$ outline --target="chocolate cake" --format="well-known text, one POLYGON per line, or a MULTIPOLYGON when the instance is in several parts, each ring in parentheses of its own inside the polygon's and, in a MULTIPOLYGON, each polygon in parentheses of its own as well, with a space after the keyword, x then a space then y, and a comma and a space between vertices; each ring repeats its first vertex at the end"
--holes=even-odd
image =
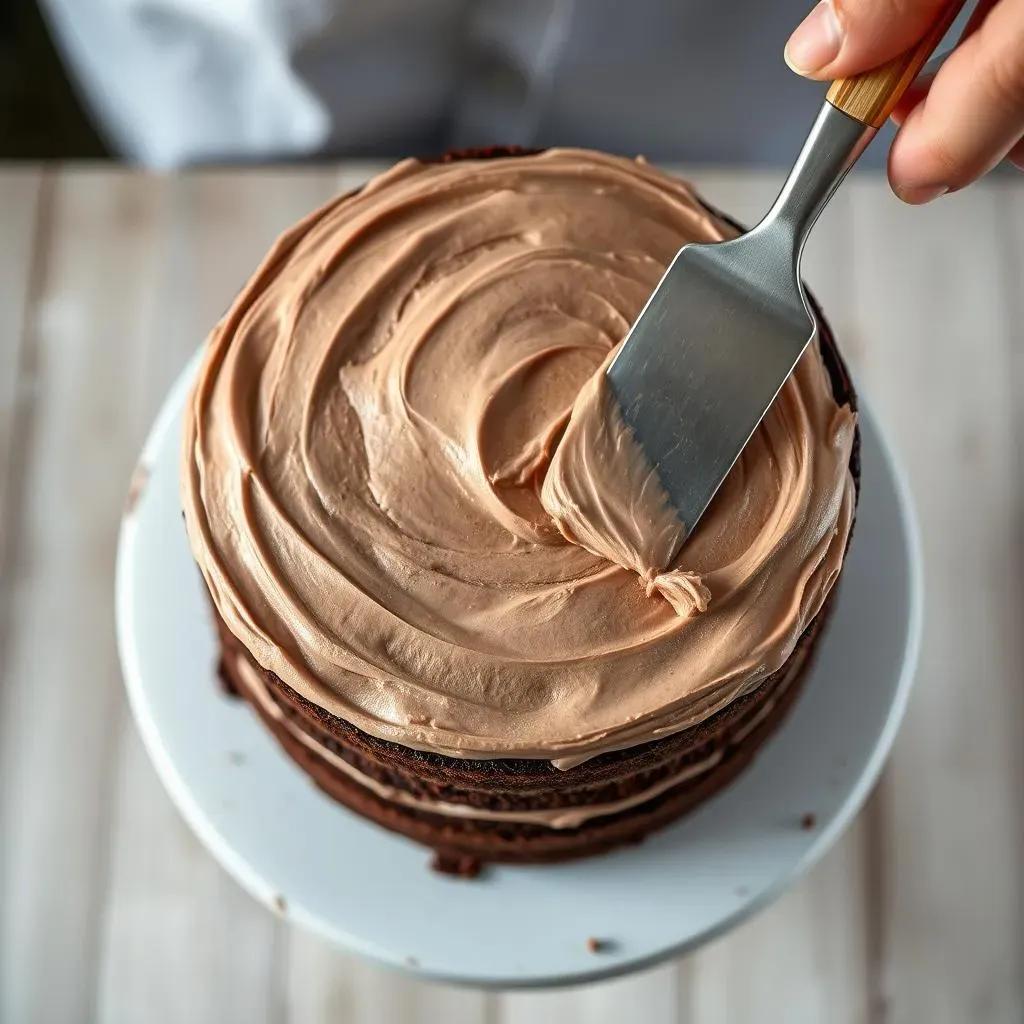
POLYGON ((580 436, 588 389, 681 244, 730 237, 736 228, 701 202, 688 185, 637 161, 577 149, 470 155, 440 163, 405 162, 311 215, 281 238, 211 336, 186 412, 181 492, 190 542, 212 598, 227 683, 250 703, 287 752, 327 794, 365 817, 435 849, 440 866, 467 874, 486 861, 543 862, 588 855, 640 839, 721 789, 746 766, 795 701, 828 612, 852 529, 858 478, 855 400, 845 367, 821 316, 819 333, 692 536, 671 564, 655 564, 657 520, 631 490, 608 485, 604 449, 559 443, 580 436))

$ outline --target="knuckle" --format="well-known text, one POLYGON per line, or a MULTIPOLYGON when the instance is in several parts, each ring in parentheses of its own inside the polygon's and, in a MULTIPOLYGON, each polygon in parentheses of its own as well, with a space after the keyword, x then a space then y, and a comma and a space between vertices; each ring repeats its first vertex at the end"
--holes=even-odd
POLYGON ((987 87, 993 102, 1000 108, 1009 113, 1024 113, 1024 51, 1017 47, 1001 48, 1001 52, 993 56, 986 75, 987 87))
POLYGON ((831 0, 849 45, 848 53, 865 68, 894 56, 913 45, 927 30, 934 21, 945 0, 831 0))
POLYGON ((864 5, 876 18, 880 13, 895 21, 909 25, 922 32, 934 22, 947 0, 868 0, 864 5))
POLYGON ((927 7, 928 3, 921 0, 832 0, 837 12, 859 22, 898 19, 921 16, 921 7, 927 7))
POLYGON ((954 148, 945 136, 940 135, 932 139, 928 148, 928 154, 930 162, 938 173, 933 173, 930 178, 947 183, 951 188, 962 184, 965 171, 963 157, 954 148))

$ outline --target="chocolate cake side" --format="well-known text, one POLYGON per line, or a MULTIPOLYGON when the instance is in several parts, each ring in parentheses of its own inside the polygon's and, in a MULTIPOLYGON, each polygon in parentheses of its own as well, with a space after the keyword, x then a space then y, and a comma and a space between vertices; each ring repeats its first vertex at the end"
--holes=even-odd
POLYGON ((296 694, 272 674, 259 668, 233 637, 226 639, 224 666, 236 689, 252 706, 285 751, 326 794, 361 815, 434 849, 444 861, 543 863, 594 855, 639 840, 689 811, 733 780, 749 763, 778 726, 799 694, 825 615, 824 609, 784 667, 754 691, 694 728, 639 748, 604 755, 562 772, 546 761, 456 759, 412 750, 371 737, 336 718, 327 732, 319 716, 307 717, 297 709, 296 694), (625 810, 593 816, 576 826, 554 827, 508 818, 537 811, 591 811, 615 801, 638 800, 625 810), (378 794, 336 766, 342 759, 361 775, 427 806, 417 809, 378 794), (466 819, 426 810, 433 801, 494 814, 494 818, 466 819), (273 709, 253 694, 252 673, 257 673, 273 703, 273 709), (694 776, 687 774, 688 766, 711 765, 694 776))
MULTIPOLYGON (((221 670, 227 683, 252 705, 286 752, 326 794, 361 815, 436 850, 444 863, 509 862, 548 862, 596 854, 640 839, 678 818, 729 784, 752 760, 795 703, 833 604, 833 593, 805 631, 786 663, 753 691, 691 729, 628 749, 602 754, 563 772, 544 760, 504 759, 461 759, 413 749, 377 739, 305 699, 272 673, 263 669, 217 617, 222 647, 221 670)), ((836 402, 857 407, 848 373, 824 318, 811 300, 820 324, 820 348, 836 402)), ((515 155, 507 149, 449 154, 448 159, 515 155)), ((859 433, 855 435, 850 468, 859 490, 859 433)))

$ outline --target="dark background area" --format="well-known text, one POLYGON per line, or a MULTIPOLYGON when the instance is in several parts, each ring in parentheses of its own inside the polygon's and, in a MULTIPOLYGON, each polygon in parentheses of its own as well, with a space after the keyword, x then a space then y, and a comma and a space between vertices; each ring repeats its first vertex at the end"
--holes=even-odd
POLYGON ((65 71, 35 0, 0 0, 0 159, 44 159, 103 158, 111 155, 86 114, 65 71))
MULTIPOLYGON (((65 68, 37 0, 0 0, 0 160, 37 160, 118 159, 93 123, 65 68)), ((868 162, 888 145, 894 129, 887 125, 866 158, 868 162)), ((969 13, 964 10, 940 50, 957 36, 969 13)), ((413 152, 434 152, 437 147, 431 140, 411 147, 413 152)), ((409 140, 405 140, 393 155, 397 157, 410 151, 409 140)), ((995 173, 1018 173, 1007 164, 1002 164, 995 173)))

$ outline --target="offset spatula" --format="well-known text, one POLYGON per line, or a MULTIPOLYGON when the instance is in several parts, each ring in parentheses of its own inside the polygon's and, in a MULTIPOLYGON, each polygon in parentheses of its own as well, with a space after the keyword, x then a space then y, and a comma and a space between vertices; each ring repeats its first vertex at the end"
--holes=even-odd
POLYGON ((658 476, 687 534, 693 529, 814 335, 817 327, 800 279, 801 254, 809 231, 835 191, 954 20, 964 0, 949 5, 942 18, 916 47, 889 63, 857 77, 834 82, 804 146, 774 205, 757 227, 737 239, 717 244, 692 244, 680 249, 605 373, 622 414, 658 476))

